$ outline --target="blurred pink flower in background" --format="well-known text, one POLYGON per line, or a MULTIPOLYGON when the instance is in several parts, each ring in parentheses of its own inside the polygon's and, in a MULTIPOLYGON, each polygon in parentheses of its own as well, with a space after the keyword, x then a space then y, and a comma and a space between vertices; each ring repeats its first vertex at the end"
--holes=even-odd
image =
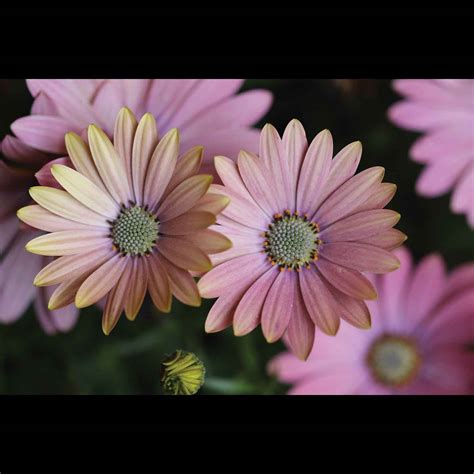
POLYGON ((393 105, 388 112, 389 117, 397 126, 425 133, 416 141, 409 152, 413 160, 426 165, 417 182, 416 187, 418 194, 428 197, 439 196, 453 189, 451 208, 454 213, 465 213, 470 226, 474 228, 474 80, 470 79, 448 80, 411 79, 394 81, 393 86, 396 91, 404 96, 404 100, 393 105))
POLYGON ((400 262, 390 251, 403 243, 407 236, 393 228, 401 217, 395 211, 384 209, 396 192, 395 184, 382 183, 385 169, 374 166, 355 175, 362 153, 361 142, 350 143, 333 158, 333 141, 329 130, 320 131, 309 146, 302 123, 292 119, 281 138, 275 128, 268 123, 262 130, 259 156, 243 151, 239 155, 237 162, 222 156, 215 157, 216 169, 225 186, 213 185, 211 191, 231 197, 231 203, 222 213, 213 229, 227 236, 233 243, 233 248, 211 258, 216 267, 200 279, 198 286, 204 298, 218 298, 207 316, 205 328, 207 332, 218 332, 232 325, 235 335, 244 336, 260 325, 267 342, 275 342, 285 334, 292 351, 304 360, 312 350, 315 325, 322 331, 332 335, 337 333, 341 317, 358 328, 370 328, 370 315, 364 300, 377 298, 375 289, 362 272, 384 273, 396 270, 400 262))
MULTIPOLYGON (((111 136, 116 115, 122 106, 128 106, 139 117, 148 110, 156 118, 160 134, 174 127, 179 127, 183 149, 198 145, 205 145, 203 172, 213 172, 211 165, 213 156, 220 153, 235 156, 242 146, 257 151, 260 132, 252 127, 268 110, 272 102, 272 95, 266 90, 253 90, 237 94, 244 81, 240 79, 135 79, 130 80, 44 79, 27 81, 28 88, 35 99, 29 116, 18 119, 12 125, 12 130, 17 136, 6 136, 1 143, 1 151, 7 162, 0 159, 0 175, 1 189, 0 230, 1 236, 0 263, 0 322, 12 322, 18 319, 37 295, 49 290, 36 288, 32 285, 33 277, 44 264, 41 257, 26 253, 23 245, 33 237, 27 227, 20 227, 15 214, 17 209, 29 203, 28 188, 35 183, 35 175, 42 185, 58 186, 50 172, 52 162, 72 165, 66 155, 64 134, 72 130, 84 136, 89 123, 96 123, 111 136)), ((51 326, 50 322, 58 319, 54 316, 67 309, 50 312, 45 302, 48 298, 35 298, 36 311, 45 328, 51 326)), ((76 316, 69 318, 60 318, 62 322, 75 320, 76 316)), ((72 304, 68 309, 71 313, 78 313, 72 304)), ((66 324, 57 328, 66 330, 70 325, 66 324)))
POLYGON ((367 331, 358 331, 344 323, 335 339, 321 333, 307 362, 302 362, 289 352, 278 355, 270 362, 268 370, 277 376, 280 381, 292 385, 289 394, 464 394, 472 392, 474 380, 474 353, 467 350, 467 345, 474 338, 474 264, 463 264, 447 276, 442 258, 435 254, 426 257, 415 267, 407 249, 401 248, 396 251, 401 263, 400 269, 394 273, 376 277, 375 282, 380 299, 368 303, 372 316, 372 328, 367 331))
POLYGON ((215 155, 224 154, 235 157, 242 148, 254 151, 258 150, 259 131, 251 127, 264 116, 272 102, 272 96, 268 91, 256 89, 237 94, 244 81, 240 79, 137 79, 90 80, 42 79, 26 81, 30 91, 35 98, 31 115, 16 120, 11 127, 16 136, 28 145, 37 149, 59 155, 66 154, 64 139, 65 133, 72 131, 85 137, 84 132, 88 125, 93 123, 102 128, 111 138, 116 116, 123 106, 129 107, 138 119, 148 111, 155 117, 160 135, 172 128, 179 128, 184 150, 197 145, 204 146, 203 172, 214 174, 212 160, 215 155))
MULTIPOLYGON (((50 259, 40 256, 28 254, 25 250, 25 244, 31 239, 40 235, 38 231, 20 223, 16 216, 16 210, 29 202, 27 189, 35 183, 32 169, 10 166, 0 159, 0 195, 2 204, 0 210, 0 323, 8 324, 16 321, 26 310, 33 300, 36 315, 43 329, 49 334, 66 331, 73 327, 77 319, 78 310, 73 306, 53 311, 47 310, 47 304, 51 291, 47 288, 35 288, 32 283, 35 275, 50 259)), ((37 154, 21 143, 16 139, 12 138, 10 144, 17 146, 18 152, 22 151, 27 154, 17 154, 21 158, 34 157, 42 164, 48 157, 43 154, 37 154)))

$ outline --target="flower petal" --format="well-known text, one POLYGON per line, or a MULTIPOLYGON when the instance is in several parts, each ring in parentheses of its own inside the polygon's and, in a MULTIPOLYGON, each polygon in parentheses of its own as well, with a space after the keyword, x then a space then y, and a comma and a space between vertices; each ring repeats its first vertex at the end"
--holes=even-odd
POLYGON ((93 230, 66 230, 43 235, 36 238, 27 243, 25 249, 30 252, 41 255, 52 256, 72 255, 90 251, 100 246, 106 246, 111 241, 103 231, 93 230))
POLYGON ((353 209, 362 204, 367 200, 383 179, 384 172, 384 168, 380 167, 372 167, 354 176, 344 183, 325 200, 312 219, 321 224, 328 225, 350 214, 353 209))
POLYGON ((161 255, 158 256, 160 262, 166 270, 169 279, 171 290, 175 297, 180 301, 190 306, 197 307, 201 306, 201 297, 198 290, 197 285, 194 279, 187 270, 184 270, 174 265, 164 257, 161 255))
POLYGON ((309 147, 302 165, 298 183, 296 206, 297 210, 301 213, 307 213, 310 217, 314 214, 319 204, 317 196, 321 193, 328 174, 330 170, 333 150, 333 141, 329 130, 323 130, 314 138, 309 147))
POLYGON ((148 277, 147 264, 141 259, 135 258, 133 261, 133 265, 132 274, 130 280, 128 293, 125 302, 125 311, 127 319, 131 321, 135 320, 142 306, 147 291, 148 277))
POLYGON ((222 212, 230 203, 230 198, 226 196, 209 192, 200 198, 197 202, 191 209, 191 211, 201 211, 210 212, 216 216, 222 212))
POLYGON ((132 263, 130 260, 127 265, 124 266, 123 271, 117 283, 108 294, 102 318, 102 329, 105 335, 109 335, 118 322, 119 319, 124 309, 124 305, 128 290, 129 282, 132 275, 132 263))
POLYGON ((377 299, 377 294, 376 290, 370 281, 359 272, 332 263, 328 260, 321 258, 317 263, 317 268, 328 282, 337 289, 349 296, 360 299, 377 299))
POLYGON ((394 183, 380 183, 377 189, 373 191, 366 201, 355 207, 351 212, 354 213, 358 213, 371 210, 384 208, 392 199, 396 193, 397 187, 394 183))
POLYGON ((294 354, 301 360, 306 360, 309 356, 313 347, 315 335, 315 326, 304 304, 303 298, 298 283, 298 288, 295 297, 295 302, 292 316, 291 316, 286 333, 286 341, 294 354))
POLYGON ((235 194, 240 195, 244 199, 253 203, 253 199, 245 185, 240 174, 236 163, 232 160, 224 156, 216 156, 214 159, 215 168, 220 178, 225 186, 225 191, 231 191, 235 194))
POLYGON ((192 271, 208 271, 212 268, 212 264, 208 256, 198 247, 185 240, 174 237, 163 237, 158 240, 157 246, 160 253, 178 267, 192 271))
POLYGON ((188 241, 200 248, 207 254, 214 254, 226 251, 232 247, 232 241, 224 235, 218 232, 209 229, 205 229, 190 233, 182 236, 183 239, 188 241))
POLYGON ((352 269, 360 271, 366 271, 374 273, 384 273, 396 270, 400 265, 398 259, 390 253, 377 247, 357 242, 335 242, 324 244, 321 249, 321 256, 336 264, 352 269))
POLYGON ((332 287, 331 292, 334 296, 340 307, 340 317, 353 326, 362 329, 371 329, 371 317, 370 312, 365 302, 356 297, 352 297, 332 287))
POLYGON ((172 176, 164 193, 164 196, 168 195, 170 191, 180 184, 186 179, 198 173, 201 167, 204 148, 201 146, 195 146, 190 149, 180 157, 178 158, 173 175, 172 176))
POLYGON ((104 191, 108 193, 108 192, 97 170, 89 148, 82 138, 73 132, 68 132, 65 137, 65 142, 68 154, 76 170, 94 183, 104 191))
POLYGON ((356 141, 343 148, 333 159, 331 163, 331 167, 326 179, 323 190, 318 198, 318 202, 321 203, 333 192, 354 175, 360 162, 362 151, 362 145, 360 141, 356 141))
POLYGON ((176 166, 179 150, 179 131, 175 128, 169 131, 159 142, 151 158, 147 169, 143 194, 144 201, 153 209, 158 204, 164 193, 173 175, 176 166))
POLYGON ((198 211, 196 212, 187 212, 179 216, 165 222, 160 225, 160 233, 167 235, 180 235, 189 234, 208 227, 216 223, 216 218, 214 214, 207 212, 198 211))
POLYGON ((204 298, 215 298, 229 291, 243 280, 254 278, 254 280, 265 271, 269 268, 269 264, 263 255, 259 254, 253 254, 251 255, 245 255, 228 261, 216 267, 202 277, 198 283, 198 287, 201 294, 204 298), (241 278, 244 274, 245 278, 241 278))
MULTIPOLYGON (((17 211, 17 216, 20 220, 33 227, 42 230, 50 232, 54 232, 68 230, 85 230, 93 228, 89 225, 72 221, 56 215, 38 205, 31 205, 22 208, 17 211)), ((99 230, 102 228, 98 227, 95 229, 99 230)))
POLYGON ((403 233, 397 229, 388 229, 383 232, 379 234, 364 239, 364 243, 372 245, 378 247, 382 248, 388 251, 392 250, 400 246, 407 240, 407 236, 403 233))
POLYGON ((88 140, 93 159, 101 178, 110 194, 117 203, 127 203, 131 195, 130 189, 128 187, 128 183, 124 165, 122 160, 115 150, 113 145, 107 136, 101 129, 94 125, 88 126, 88 140))
POLYGON ((197 175, 187 179, 177 186, 163 201, 156 212, 161 222, 165 222, 183 214, 194 206, 198 200, 204 196, 212 183, 212 176, 208 175, 197 175))
POLYGON ((338 331, 340 323, 340 308, 337 302, 334 298, 332 294, 315 269, 312 268, 308 270, 304 269, 299 273, 299 277, 301 292, 306 308, 316 326, 321 329, 324 333, 334 336, 338 331))
POLYGON ((261 321, 262 329, 265 339, 270 343, 275 342, 282 337, 288 326, 290 319, 293 315, 298 288, 298 274, 295 272, 289 272, 279 271, 266 297, 262 312, 261 321))
POLYGON ((133 187, 136 203, 143 204, 143 191, 147 170, 151 156, 157 145, 158 141, 158 136, 156 122, 152 114, 146 112, 141 119, 136 130, 132 151, 132 177, 133 187))
POLYGON ((64 218, 84 224, 88 224, 94 226, 105 227, 109 227, 105 217, 94 212, 83 205, 66 192, 58 189, 40 186, 36 186, 29 189, 30 196, 39 204, 54 214, 64 218))
POLYGON ((154 305, 162 312, 168 313, 171 309, 172 297, 168 275, 162 263, 156 254, 152 254, 150 258, 146 258, 148 270, 148 289, 154 305))
POLYGON ((299 120, 293 119, 289 123, 285 129, 282 139, 283 148, 288 161, 288 165, 291 176, 291 193, 292 201, 290 209, 295 209, 296 205, 296 191, 302 163, 308 148, 308 145, 304 128, 299 120))
POLYGON ((51 171, 54 177, 61 185, 65 190, 80 202, 95 212, 109 218, 115 218, 120 209, 117 203, 113 200, 95 184, 86 177, 74 170, 66 166, 57 164, 52 166, 51 171))
POLYGON ((260 137, 260 149, 259 153, 263 164, 269 172, 269 181, 274 190, 273 197, 273 202, 277 205, 281 212, 286 209, 290 208, 293 202, 292 189, 293 188, 291 180, 289 163, 284 153, 284 148, 280 137, 277 131, 272 125, 267 123, 262 129, 260 137))
POLYGON ((60 257, 49 264, 40 271, 36 276, 33 282, 35 286, 46 286, 58 284, 66 280, 70 280, 78 277, 85 273, 88 269, 102 264, 113 257, 117 253, 107 246, 97 248, 92 252, 60 257))
POLYGON ((280 209, 278 199, 276 199, 276 194, 273 188, 274 183, 269 183, 258 158, 244 151, 240 151, 238 158, 238 168, 243 181, 247 188, 253 199, 270 218, 280 209))
POLYGON ((77 128, 73 126, 70 121, 62 117, 41 115, 30 115, 16 120, 11 124, 11 128, 15 135, 27 145, 34 148, 51 153, 64 154, 66 150, 65 148, 64 137, 67 132, 73 131, 80 132, 77 128))
POLYGON ((272 285, 279 273, 275 268, 269 268, 266 272, 261 275, 249 288, 242 297, 236 308, 233 320, 233 330, 235 336, 242 336, 248 334, 256 328, 260 322, 262 310, 266 297, 272 285))
MULTIPOLYGON (((126 107, 120 109, 115 121, 114 132, 114 147, 119 157, 122 159, 127 176, 128 185, 131 192, 133 189, 132 174, 132 151, 134 139, 138 123, 132 111, 126 107)), ((136 199, 132 191, 130 194, 130 198, 136 199)))
POLYGON ((84 308, 93 304, 100 300, 103 297, 114 287, 121 276, 126 265, 130 263, 129 258, 119 255, 115 255, 100 267, 83 282, 78 291, 75 298, 75 303, 78 308, 84 308))
POLYGON ((381 233, 397 224, 400 218, 400 214, 394 211, 385 209, 376 209, 357 213, 342 219, 332 224, 320 232, 320 236, 324 242, 331 242, 361 240, 381 233))

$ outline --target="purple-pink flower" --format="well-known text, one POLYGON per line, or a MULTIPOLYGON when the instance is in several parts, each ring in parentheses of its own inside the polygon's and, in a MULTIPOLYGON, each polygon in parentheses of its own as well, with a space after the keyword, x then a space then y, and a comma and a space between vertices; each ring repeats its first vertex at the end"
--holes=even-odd
MULTIPOLYGON (((0 212, 1 255, 0 274, 0 321, 11 322, 19 318, 35 297, 36 312, 46 329, 58 319, 54 315, 68 311, 77 314, 74 305, 52 312, 47 309, 47 298, 43 295, 48 289, 36 289, 32 284, 34 274, 43 266, 42 258, 23 251, 24 244, 33 237, 29 228, 19 226, 15 213, 17 209, 29 203, 28 187, 34 184, 34 175, 43 185, 58 186, 51 174, 51 162, 72 165, 66 155, 64 134, 73 130, 85 138, 88 125, 93 122, 102 127, 111 138, 113 131, 115 118, 121 106, 129 106, 139 118, 147 110, 156 118, 160 134, 179 125, 183 149, 198 145, 205 145, 203 172, 213 172, 210 162, 215 154, 235 155, 242 145, 253 150, 258 150, 259 131, 251 127, 268 111, 272 101, 271 93, 263 90, 253 90, 237 94, 244 80, 205 80, 183 79, 125 80, 50 79, 46 80, 28 80, 27 85, 34 98, 31 114, 12 123, 12 130, 18 136, 6 136, 1 143, 1 151, 7 162, 1 161, 0 173, 2 205, 0 212)), ((61 323, 69 320, 61 316, 61 323)))
POLYGON ((474 381, 474 353, 466 347, 474 338, 473 314, 474 302, 474 264, 464 264, 447 275, 442 258, 436 253, 425 258, 415 267, 408 250, 402 248, 396 251, 401 263, 400 269, 396 272, 374 278, 379 295, 378 301, 368 302, 373 318, 373 327, 368 331, 358 331, 344 323, 335 339, 320 333, 312 353, 304 364, 289 352, 278 355, 269 363, 269 372, 276 375, 280 381, 291 385, 290 394, 460 394, 473 393, 474 381))
POLYGON ((15 138, 11 137, 5 147, 2 146, 3 155, 9 156, 13 146, 18 160, 15 166, 0 159, 0 195, 2 202, 0 213, 0 323, 9 324, 15 322, 23 314, 33 301, 36 315, 43 330, 48 334, 67 331, 73 327, 77 319, 78 311, 74 306, 70 306, 52 311, 47 310, 47 301, 50 295, 49 288, 35 288, 32 283, 34 277, 40 268, 51 261, 46 257, 28 254, 25 250, 25 244, 31 239, 40 235, 38 231, 20 223, 16 216, 16 210, 29 202, 27 189, 35 183, 32 168, 36 168, 46 162, 48 156, 31 149, 15 138))
POLYGON ((237 162, 222 156, 215 158, 216 169, 224 185, 212 185, 212 191, 231 197, 231 203, 221 214, 214 228, 233 241, 233 248, 211 258, 216 266, 200 279, 198 286, 204 298, 219 298, 208 314, 205 327, 207 332, 216 332, 232 325, 236 336, 246 335, 260 324, 267 342, 275 342, 286 334, 291 348, 299 358, 306 359, 313 345, 315 325, 325 333, 333 335, 337 333, 341 318, 360 328, 370 328, 370 314, 364 300, 376 298, 376 291, 363 272, 383 273, 396 270, 400 264, 390 251, 406 239, 405 235, 392 227, 398 222, 400 215, 392 210, 383 209, 395 195, 396 185, 383 182, 384 168, 372 167, 355 175, 362 153, 361 142, 354 142, 343 148, 333 159, 333 141, 328 129, 320 132, 308 147, 304 129, 298 120, 289 123, 281 139, 275 128, 268 124, 262 129, 259 156, 243 151, 239 155, 237 162))
POLYGON ((416 140, 410 151, 413 160, 426 165, 416 184, 416 189, 419 194, 428 197, 440 196, 453 189, 451 200, 451 208, 454 213, 465 213, 470 226, 474 228, 474 79, 447 80, 411 79, 394 81, 393 85, 396 91, 404 96, 404 100, 393 105, 388 112, 390 118, 396 125, 411 130, 423 132, 423 136, 416 140))
POLYGON ((39 150, 60 155, 66 155, 64 140, 65 133, 72 131, 86 138, 85 131, 89 124, 94 123, 106 132, 110 138, 113 134, 115 119, 120 109, 126 105, 138 118, 148 111, 156 120, 160 136, 173 127, 180 130, 183 150, 196 145, 204 146, 203 172, 214 174, 211 160, 215 155, 224 154, 235 157, 241 148, 257 151, 259 131, 251 127, 268 111, 272 101, 272 95, 266 90, 252 90, 237 94, 244 81, 239 79, 136 79, 95 80, 39 79, 26 81, 30 91, 35 98, 31 115, 16 120, 11 127, 16 136, 28 145, 39 150))

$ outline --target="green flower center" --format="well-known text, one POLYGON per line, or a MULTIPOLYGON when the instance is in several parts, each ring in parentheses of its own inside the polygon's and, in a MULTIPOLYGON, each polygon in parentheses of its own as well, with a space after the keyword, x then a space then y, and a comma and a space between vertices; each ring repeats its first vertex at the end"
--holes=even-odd
POLYGON ((383 335, 374 342, 369 351, 367 359, 368 364, 371 369, 374 376, 380 383, 391 386, 400 386, 405 385, 411 382, 417 374, 420 366, 421 360, 416 343, 411 339, 401 336, 383 335))
POLYGON ((150 253, 156 242, 159 236, 159 230, 160 224, 157 218, 145 208, 135 205, 133 207, 123 208, 117 218, 112 224, 111 237, 115 246, 122 254, 135 256, 150 253))
POLYGON ((265 252, 273 265, 278 265, 281 270, 290 269, 294 269, 298 270, 303 266, 308 267, 311 261, 317 260, 319 246, 322 242, 318 237, 319 228, 317 224, 308 220, 306 215, 300 216, 298 212, 291 214, 288 209, 282 214, 275 214, 272 222, 269 226, 269 230, 263 234, 266 239, 263 244, 265 252))

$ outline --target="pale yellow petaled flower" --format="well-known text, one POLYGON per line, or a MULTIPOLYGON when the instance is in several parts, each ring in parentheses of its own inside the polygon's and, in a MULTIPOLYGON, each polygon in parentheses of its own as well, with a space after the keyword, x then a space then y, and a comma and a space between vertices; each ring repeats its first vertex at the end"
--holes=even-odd
POLYGON ((162 372, 161 381, 164 393, 171 395, 192 395, 196 393, 204 383, 205 373, 205 366, 194 353, 178 350, 162 361, 162 372))
POLYGON ((158 310, 169 313, 173 296, 190 306, 200 306, 201 298, 191 272, 207 272, 212 266, 209 255, 227 250, 232 245, 229 239, 208 227, 216 223, 216 217, 229 203, 228 197, 208 192, 213 177, 198 173, 204 149, 198 145, 179 156, 179 132, 173 128, 159 140, 155 119, 151 114, 145 114, 138 123, 130 109, 122 108, 116 119, 113 143, 95 124, 88 127, 88 144, 73 132, 66 135, 66 147, 75 169, 57 164, 52 166, 52 175, 63 189, 41 186, 30 188, 30 195, 38 203, 18 210, 18 217, 27 224, 50 233, 34 239, 26 245, 27 250, 36 254, 59 257, 40 271, 33 282, 38 286, 58 285, 49 301, 49 309, 55 309, 74 303, 79 308, 89 306, 106 297, 102 323, 104 334, 110 334, 124 310, 129 321, 136 318, 147 291, 158 310))

